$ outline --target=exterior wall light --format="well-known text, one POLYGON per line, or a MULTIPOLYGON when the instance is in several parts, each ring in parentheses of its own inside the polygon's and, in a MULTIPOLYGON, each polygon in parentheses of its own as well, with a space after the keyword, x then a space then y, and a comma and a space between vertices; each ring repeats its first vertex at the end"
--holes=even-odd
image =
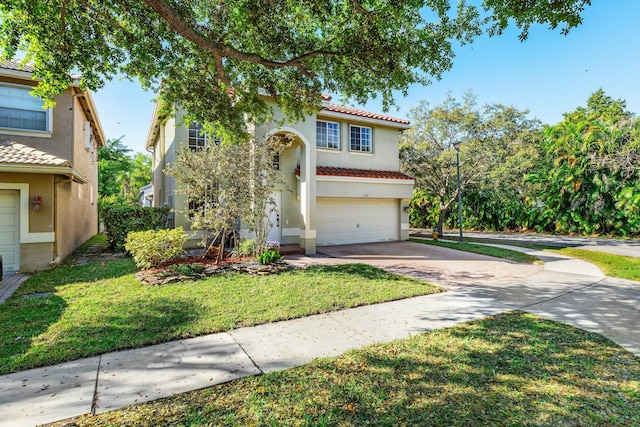
POLYGON ((35 196, 32 201, 31 205, 31 209, 34 211, 41 211, 42 201, 40 196, 35 196))

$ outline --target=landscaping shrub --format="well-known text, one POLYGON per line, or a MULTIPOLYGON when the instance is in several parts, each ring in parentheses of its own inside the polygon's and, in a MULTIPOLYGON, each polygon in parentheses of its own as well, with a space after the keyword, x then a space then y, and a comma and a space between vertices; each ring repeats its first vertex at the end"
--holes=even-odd
POLYGON ((138 232, 132 232, 127 235, 125 246, 126 250, 131 253, 138 268, 147 269, 145 268, 157 267, 164 262, 168 261, 178 256, 184 252, 183 246, 189 236, 183 230, 181 226, 175 229, 150 230, 138 232))
POLYGON ((243 239, 238 245, 231 253, 232 256, 237 257, 242 257, 253 256, 256 251, 256 244, 254 240, 250 239, 243 239))
POLYGON ((266 250, 258 256, 258 260, 260 264, 265 265, 281 260, 283 257, 280 253, 280 252, 273 250, 266 250))
POLYGON ((110 249, 115 250, 122 250, 124 246, 127 235, 132 232, 167 228, 169 216, 170 208, 166 207, 147 207, 119 205, 106 205, 101 210, 101 219, 105 226, 105 230, 108 240, 110 249))

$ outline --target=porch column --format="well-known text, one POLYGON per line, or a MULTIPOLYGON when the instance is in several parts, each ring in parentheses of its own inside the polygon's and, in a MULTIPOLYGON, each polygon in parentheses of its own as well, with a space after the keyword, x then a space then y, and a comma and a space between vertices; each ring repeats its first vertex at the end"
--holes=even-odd
POLYGON ((305 141, 301 154, 300 165, 300 201, 302 222, 300 230, 300 245, 307 255, 316 254, 316 220, 315 216, 316 208, 316 157, 315 144, 310 144, 305 141))

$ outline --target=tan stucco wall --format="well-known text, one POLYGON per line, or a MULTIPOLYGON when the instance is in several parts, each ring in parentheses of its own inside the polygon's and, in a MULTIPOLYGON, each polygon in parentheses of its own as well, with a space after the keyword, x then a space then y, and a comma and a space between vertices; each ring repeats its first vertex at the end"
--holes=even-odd
POLYGON ((30 272, 46 270, 51 268, 50 262, 53 258, 53 243, 30 243, 28 244, 21 244, 20 252, 20 258, 21 264, 20 271, 25 272, 30 272))
POLYGON ((31 210, 31 205, 28 213, 29 221, 29 232, 50 232, 54 231, 54 218, 53 214, 54 210, 53 175, 20 174, 14 173, 0 173, 0 182, 11 183, 25 183, 29 185, 29 202, 31 202, 35 196, 40 196, 42 200, 41 211, 35 211, 31 210))
MULTIPOLYGON (((317 148, 317 165, 322 166, 344 167, 349 168, 395 171, 399 170, 399 155, 398 151, 399 137, 399 133, 398 129, 379 126, 373 126, 367 123, 361 123, 356 120, 352 120, 346 121, 328 117, 323 117, 320 113, 317 120, 324 120, 340 123, 340 150, 317 148), (350 124, 355 125, 372 127, 372 153, 367 153, 353 152, 349 150, 350 124)), ((315 143, 315 126, 313 132, 314 145, 315 143)))
POLYGON ((356 182, 342 181, 317 181, 316 187, 317 191, 317 197, 331 197, 354 198, 392 198, 396 199, 411 198, 413 191, 413 181, 406 180, 406 183, 367 183, 360 181, 356 182))
MULTIPOLYGON (((42 150, 55 156, 74 162, 73 148, 70 143, 73 137, 74 123, 73 117, 74 111, 74 105, 77 101, 72 95, 71 89, 67 89, 60 95, 54 98, 56 105, 52 112, 52 132, 43 132, 37 133, 42 136, 21 135, 19 131, 14 133, 9 130, 0 129, 0 139, 7 139, 22 143, 36 149, 42 150)), ((16 83, 27 85, 32 82, 18 81, 0 77, 0 82, 10 80, 9 83, 16 83)))
POLYGON ((63 182, 56 184, 57 205, 55 258, 62 260, 88 239, 97 233, 97 213, 90 184, 81 184, 74 182, 63 182))
MULTIPOLYGON (((88 179, 88 184, 70 183, 55 184, 61 181, 68 181, 67 176, 57 175, 10 173, 0 173, 0 182, 29 183, 29 201, 35 196, 40 196, 42 200, 42 210, 37 212, 29 209, 29 233, 55 232, 55 243, 21 243, 21 271, 41 270, 50 267, 50 263, 56 259, 63 259, 90 237, 97 233, 97 148, 95 140, 89 148, 85 143, 85 126, 86 118, 78 100, 72 94, 71 89, 67 89, 59 96, 55 98, 56 105, 52 112, 52 132, 35 133, 38 135, 22 135, 18 132, 4 131, 0 130, 0 138, 15 141, 70 161, 75 169, 88 179)), ((11 79, 12 84, 18 82, 11 79)))

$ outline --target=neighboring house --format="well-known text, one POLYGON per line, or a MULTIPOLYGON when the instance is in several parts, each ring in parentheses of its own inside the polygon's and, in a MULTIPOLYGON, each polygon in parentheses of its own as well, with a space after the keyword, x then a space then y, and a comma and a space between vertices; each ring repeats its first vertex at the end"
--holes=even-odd
POLYGON ((138 195, 138 199, 140 206, 145 207, 149 207, 153 206, 151 201, 153 197, 153 188, 152 184, 148 184, 140 188, 138 195))
POLYGON ((37 83, 32 78, 32 69, 12 61, 0 62, 0 253, 4 259, 4 272, 43 270, 52 267, 97 232, 97 147, 105 145, 105 137, 90 93, 73 84, 55 99, 55 108, 43 109, 43 101, 29 94, 37 83))
MULTIPOLYGON (((268 238, 286 244, 299 244, 308 255, 316 252, 316 246, 355 243, 407 240, 409 231, 408 205, 413 193, 414 179, 399 171, 399 133, 410 128, 409 121, 333 104, 329 96, 324 96, 322 108, 303 122, 280 127, 258 126, 255 131, 258 138, 287 133, 295 134, 294 142, 281 153, 274 163, 283 173, 287 184, 273 188, 277 211, 271 215, 272 228, 268 238)), ((175 152, 183 143, 195 148, 207 141, 197 125, 180 126, 182 115, 179 111, 177 117, 166 120, 158 116, 157 105, 147 139, 147 148, 153 151, 153 206, 166 205, 179 211, 184 208, 186 200, 184 195, 174 193, 176 186, 175 180, 162 172, 175 160, 175 152)), ((189 222, 183 215, 175 214, 175 225, 189 229, 189 222)))

